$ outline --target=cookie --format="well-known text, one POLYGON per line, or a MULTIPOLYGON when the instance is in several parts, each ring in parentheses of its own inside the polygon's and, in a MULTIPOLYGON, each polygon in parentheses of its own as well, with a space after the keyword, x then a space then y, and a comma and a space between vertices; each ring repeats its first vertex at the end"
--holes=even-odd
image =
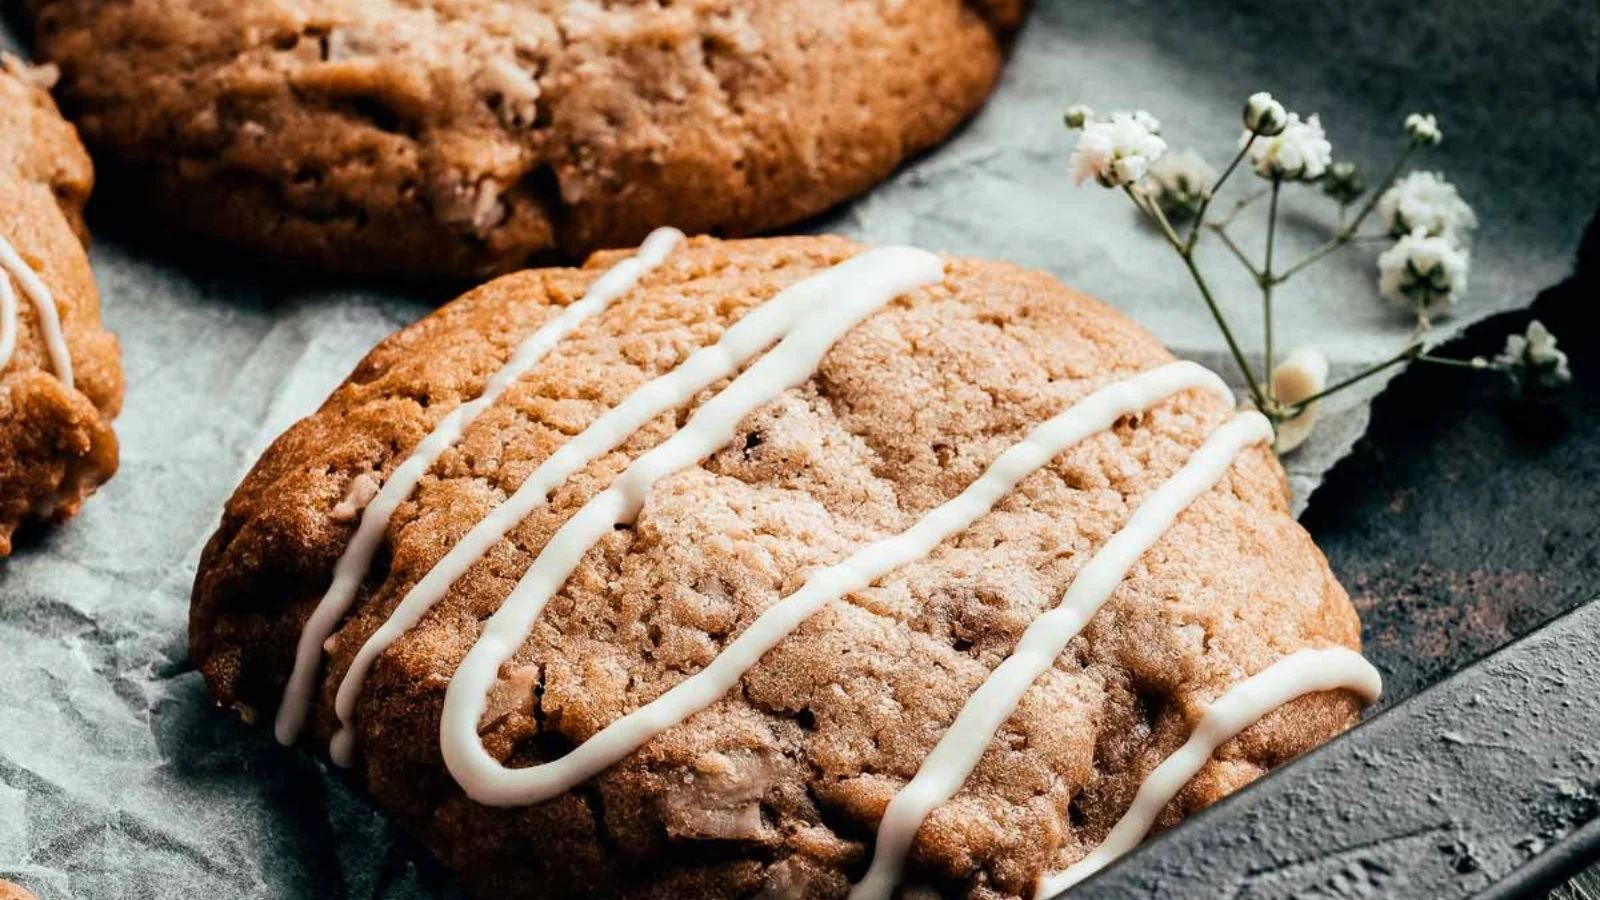
POLYGON ((10 56, 0 59, 0 558, 10 553, 14 531, 29 520, 62 520, 75 514, 85 499, 117 470, 118 446, 110 423, 120 407, 123 387, 116 339, 100 326, 97 291, 85 252, 87 236, 81 213, 94 181, 90 161, 72 126, 61 118, 47 91, 54 70, 28 67, 10 56))
POLYGON ((509 4, 487 0, 339 0, 332 2, 161 0, 108 4, 94 0, 30 0, 38 51, 64 69, 63 95, 92 147, 127 168, 151 206, 198 232, 304 264, 345 272, 474 276, 633 243, 658 224, 732 236, 794 224, 869 188, 906 158, 940 141, 980 105, 998 77, 1006 39, 1023 17, 1025 0, 698 0, 668 4, 562 2, 509 4))
POLYGON ((10 881, 0 880, 0 900, 36 900, 35 896, 31 893, 10 881))
POLYGON ((662 231, 633 254, 600 253, 583 268, 524 271, 491 282, 381 343, 319 410, 277 439, 232 497, 199 565, 191 612, 191 652, 218 703, 274 724, 280 739, 321 748, 484 897, 887 897, 900 884, 971 898, 1019 898, 1076 881, 1139 841, 1347 728, 1378 690, 1348 598, 1292 514, 1265 418, 1237 409, 1217 375, 1173 358, 1143 329, 1040 272, 822 237, 725 242, 662 231))

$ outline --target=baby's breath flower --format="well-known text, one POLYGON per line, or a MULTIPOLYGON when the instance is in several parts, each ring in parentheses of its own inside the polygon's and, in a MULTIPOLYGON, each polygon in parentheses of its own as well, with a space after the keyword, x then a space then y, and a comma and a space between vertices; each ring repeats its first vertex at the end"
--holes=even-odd
POLYGON ((1540 321, 1534 319, 1527 328, 1525 334, 1508 336, 1504 350, 1494 361, 1497 366, 1505 371, 1518 383, 1526 388, 1551 389, 1572 381, 1567 355, 1558 348, 1556 339, 1540 321))
POLYGON ((1165 154, 1151 166, 1149 173, 1140 184, 1141 189, 1172 221, 1188 221, 1198 214, 1201 206, 1209 196, 1219 174, 1198 153, 1191 149, 1165 154))
POLYGON ((1437 146, 1442 140, 1442 132, 1439 127, 1436 118, 1433 114, 1413 113, 1406 118, 1405 125, 1406 132, 1416 146, 1437 146))
POLYGON ((1070 129, 1081 129, 1091 120, 1094 114, 1089 106, 1081 104, 1076 104, 1071 106, 1066 110, 1064 118, 1066 126, 1070 129))
POLYGON ((1288 122, 1288 116, 1284 107, 1267 92, 1258 92, 1248 98, 1243 113, 1244 124, 1248 132, 1267 137, 1278 135, 1283 131, 1288 122))
POLYGON ((1433 236, 1442 236, 1463 244, 1468 242, 1478 223, 1473 210, 1461 197, 1456 188, 1436 172, 1413 172, 1398 180, 1379 200, 1377 210, 1381 223, 1388 233, 1398 236, 1420 229, 1433 236))
POLYGON ((1140 109, 1132 112, 1131 115, 1136 122, 1144 127, 1153 135, 1159 135, 1162 128, 1160 121, 1152 114, 1145 110, 1140 109))
MULTIPOLYGON (((1149 168, 1166 150, 1167 144, 1153 133, 1137 113, 1117 112, 1102 120, 1086 122, 1070 161, 1075 183, 1080 184, 1091 178, 1104 187, 1118 187, 1135 184, 1144 177, 1149 168)), ((1154 121, 1146 112, 1143 118, 1154 121)))
POLYGON ((1380 294, 1393 303, 1425 315, 1435 315, 1447 311, 1465 290, 1471 258, 1467 250, 1448 238, 1428 235, 1423 229, 1416 229, 1378 257, 1380 294))
POLYGON ((1347 161, 1337 161, 1329 165, 1323 179, 1322 188, 1325 194, 1341 204, 1348 204, 1359 198, 1365 191, 1366 185, 1363 177, 1355 165, 1347 161))
MULTIPOLYGON (((1272 372, 1272 397, 1285 407, 1290 407, 1322 392, 1326 386, 1329 367, 1326 357, 1315 348, 1303 347, 1295 350, 1272 372)), ((1288 452, 1301 444, 1310 436, 1318 417, 1317 402, 1311 402, 1297 414, 1278 423, 1275 447, 1280 454, 1288 452)))
MULTIPOLYGON (((1264 178, 1290 180, 1315 181, 1323 175, 1331 161, 1332 149, 1326 138, 1318 116, 1314 114, 1302 122, 1296 113, 1288 113, 1287 120, 1280 134, 1264 139, 1258 138, 1249 146, 1256 173, 1264 178)), ((1241 137, 1239 146, 1244 147, 1251 140, 1252 134, 1248 129, 1241 137)))

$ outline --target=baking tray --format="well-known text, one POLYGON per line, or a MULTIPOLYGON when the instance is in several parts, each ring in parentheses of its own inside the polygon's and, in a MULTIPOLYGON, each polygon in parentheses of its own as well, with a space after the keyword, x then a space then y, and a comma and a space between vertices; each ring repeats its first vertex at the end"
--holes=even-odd
MULTIPOLYGON (((1551 403, 1530 409, 1513 403, 1501 382, 1421 369, 1402 376, 1375 405, 1372 431, 1313 501, 1305 520, 1362 609, 1368 655, 1385 671, 1388 694, 1367 724, 1159 839, 1075 891, 1073 896, 1535 896, 1594 853, 1595 803, 1596 689, 1582 666, 1600 650, 1600 607, 1585 608, 1540 627, 1600 591, 1600 513, 1593 502, 1600 479, 1600 353, 1585 314, 1597 300, 1594 227, 1575 278, 1540 299, 1537 311, 1573 353, 1578 384, 1551 403), (1404 820, 1410 811, 1440 813, 1437 819, 1404 820)), ((1106 55, 1156 46, 1162 58, 1225 75, 1230 90, 1286 83, 1283 60, 1293 58, 1298 88, 1360 127, 1421 102, 1505 125, 1473 132, 1501 142, 1450 158, 1447 168, 1472 187, 1518 178, 1483 215, 1506 239, 1485 241, 1484 252, 1521 253, 1565 231, 1565 209, 1600 199, 1548 188, 1549 168, 1573 162, 1517 155, 1518 130, 1578 114, 1599 89, 1593 59, 1577 81, 1508 57, 1503 89, 1473 113, 1482 72, 1427 72, 1397 89, 1394 70, 1335 72, 1316 44, 1335 40, 1361 47, 1370 66, 1405 67, 1407 35, 1469 41, 1438 23, 1494 10, 1480 0, 1408 5, 1397 19, 1393 0, 1355 0, 1339 7, 1254 0, 1225 5, 1126 0, 1095 22, 1071 0, 1046 0, 1039 10, 1106 39, 1106 55), (1194 37, 1222 32, 1248 37, 1266 50, 1246 58, 1224 43, 1194 37), (1324 27, 1290 27, 1321 13, 1324 27), (1207 16, 1227 22, 1197 30, 1207 16)), ((183 434, 157 457, 132 455, 106 493, 128 496, 158 482, 212 512, 233 482, 216 460, 253 456, 289 408, 264 401, 247 424, 165 405, 169 389, 210 381, 241 392, 263 372, 266 354, 229 344, 213 351, 239 355, 211 368, 187 364, 187 343, 250 332, 272 338, 304 329, 306 352, 346 360, 452 291, 430 284, 374 299, 359 285, 298 286, 304 273, 251 269, 238 257, 162 243, 147 222, 117 218, 116 178, 106 171, 92 211, 110 316, 173 316, 171 343, 130 349, 139 381, 120 427, 132 437, 160 426, 183 434)), ((148 726, 185 798, 207 798, 185 814, 260 819, 259 801, 282 809, 258 845, 262 869, 306 858, 306 878, 340 896, 380 896, 381 885, 414 877, 414 897, 459 897, 452 879, 303 755, 283 752, 266 735, 205 707, 196 677, 183 660, 181 628, 173 627, 154 664, 173 688, 148 726), (332 827, 386 849, 381 865, 335 857, 332 827), (372 883, 338 888, 354 869, 372 883)), ((153 608, 185 592, 193 561, 153 519, 118 523, 119 536, 153 560, 149 566, 116 573, 118 589, 147 591, 153 608)), ((35 563, 53 554, 100 577, 89 542, 113 496, 101 496, 72 527, 29 537, 35 563)), ((1543 40, 1597 42, 1593 7, 1542 2, 1522 11, 1543 40)), ((1081 82, 1051 86, 1067 99, 1149 95, 1165 86, 1147 60, 1134 85, 1110 66, 1081 82)), ((1524 313, 1484 322, 1447 353, 1490 353, 1529 317, 1524 313)), ((1052 243, 999 249, 990 255, 1054 258, 1066 251, 1052 243)), ((1217 116, 1178 109, 1172 127, 1216 123, 1217 116)), ((250 897, 329 896, 273 884, 250 897)), ((158 879, 165 859, 157 852, 136 877, 158 879)), ((122 897, 159 897, 140 879, 122 897)), ((1442 54, 1481 60, 1482 48, 1458 47, 1442 54)), ((1561 276, 1523 268, 1520 277, 1542 283, 1561 276)), ((1046 150, 1067 141, 1050 120, 1046 150)), ((319 396, 330 385, 302 384, 294 389, 319 396)), ((1114 295, 1119 273, 1095 289, 1114 295)), ((1357 140, 1363 159, 1381 155, 1357 140)), ((1140 246, 1140 267, 1157 251, 1140 246)))
POLYGON ((1353 731, 1183 823, 1070 893, 1073 900, 1133 897, 1418 897, 1540 897, 1600 856, 1600 601, 1600 427, 1600 221, 1598 214, 1578 255, 1574 278, 1542 295, 1530 310, 1481 322, 1448 349, 1459 356, 1493 353, 1506 335, 1537 316, 1573 348, 1574 385, 1548 402, 1525 404, 1497 380, 1464 383, 1451 372, 1416 367, 1398 379, 1374 405, 1372 428, 1353 454, 1335 468, 1303 517, 1362 611, 1366 653, 1384 673, 1387 693, 1377 713, 1353 731), (1489 655, 1442 680, 1438 678, 1491 651, 1489 655), (1523 636, 1496 652, 1499 640, 1523 636))

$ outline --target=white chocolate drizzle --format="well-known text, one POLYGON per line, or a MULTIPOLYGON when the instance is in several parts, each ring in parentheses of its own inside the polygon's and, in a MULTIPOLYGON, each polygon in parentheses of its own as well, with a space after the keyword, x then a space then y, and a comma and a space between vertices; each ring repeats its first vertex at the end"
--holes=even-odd
POLYGON ((1069 643, 1113 594, 1137 560, 1160 539, 1184 510, 1222 478, 1245 447, 1273 439, 1270 423, 1258 413, 1241 413, 1211 434, 1174 476, 1159 487, 1138 507, 1124 527, 1108 540, 1080 570, 1056 607, 1036 618, 1024 632, 1013 651, 973 693, 912 780, 891 801, 880 824, 871 865, 865 877, 852 889, 851 900, 870 900, 889 897, 900 880, 916 834, 926 817, 960 789, 980 760, 998 730, 1012 714, 1030 686, 1051 667, 1069 643))
POLYGON ((4 236, 0 236, 0 370, 8 364, 18 342, 19 321, 16 296, 10 282, 14 280, 35 307, 46 347, 56 376, 68 389, 74 386, 73 368, 56 305, 49 289, 4 236))
MULTIPOLYGON (((452 586, 570 477, 617 448, 653 420, 748 365, 741 375, 697 409, 682 428, 636 460, 557 529, 484 629, 449 683, 440 725, 440 747, 447 768, 469 798, 489 806, 541 803, 573 788, 725 696, 759 660, 818 610, 933 552, 944 540, 965 529, 1061 452, 1183 391, 1204 390, 1232 408, 1233 395, 1218 376, 1191 362, 1172 363, 1100 388, 1039 426, 999 456, 969 487, 900 533, 873 543, 810 575, 800 589, 767 608, 702 670, 607 726, 559 759, 528 768, 506 768, 485 749, 477 731, 501 669, 519 651, 544 608, 605 534, 637 517, 656 482, 702 461, 732 440, 743 417, 812 376, 830 347, 892 298, 943 279, 943 261, 918 249, 892 247, 870 250, 786 289, 749 313, 677 368, 642 385, 537 466, 514 494, 477 524, 411 589, 357 653, 338 686, 335 707, 340 726, 330 753, 341 766, 353 761, 355 707, 373 663, 445 597, 452 586)), ((1087 562, 1056 606, 1026 628, 1013 653, 980 684, 912 780, 893 798, 882 819, 871 866, 851 900, 889 898, 900 881, 917 832, 929 814, 959 791, 1025 693, 1116 590, 1136 562, 1196 499, 1217 484, 1247 447, 1273 438, 1266 418, 1246 411, 1216 430, 1087 562)), ((473 420, 586 319, 604 310, 664 260, 683 235, 667 228, 652 234, 636 254, 602 275, 585 296, 523 342, 477 397, 446 416, 369 500, 329 587, 304 628, 276 721, 280 741, 295 741, 308 714, 321 655, 363 581, 396 509, 473 420)), ((1075 865, 1038 881, 1040 899, 1078 883, 1137 845, 1169 801, 1221 745, 1279 706, 1307 693, 1345 688, 1372 702, 1380 690, 1377 672, 1354 651, 1335 648, 1296 652, 1229 690, 1209 707, 1188 742, 1147 777, 1130 808, 1099 847, 1075 865)))
MULTIPOLYGON (((618 524, 635 518, 654 483, 700 461, 731 441, 742 418, 813 375, 826 352, 860 321, 898 295, 942 279, 944 267, 939 257, 913 248, 891 247, 870 250, 791 288, 816 301, 779 343, 697 410, 683 428, 631 464, 612 485, 585 504, 550 539, 463 660, 447 689, 440 729, 441 749, 447 768, 469 797, 488 806, 533 804, 561 793, 613 763, 654 735, 714 701, 764 652, 768 634, 784 635, 799 622, 791 616, 763 617, 703 670, 653 702, 617 720, 559 760, 530 768, 508 769, 483 748, 477 728, 500 668, 521 646, 546 603, 559 591, 587 551, 618 524)), ((820 589, 832 593, 832 575, 820 589)))
MULTIPOLYGON (((818 317, 834 296, 858 292, 862 300, 839 304, 843 313, 864 301, 873 309, 909 288, 935 278, 935 257, 916 251, 890 248, 865 253, 820 276, 801 281, 759 306, 728 329, 715 344, 696 352, 674 370, 641 386, 539 465, 508 500, 494 509, 448 552, 403 598, 381 627, 361 647, 339 685, 335 706, 340 726, 329 753, 340 766, 350 766, 354 756, 352 723, 364 680, 379 655, 419 622, 462 576, 515 526, 547 501, 550 493, 590 463, 617 448, 651 420, 692 400, 700 391, 729 376, 780 338, 792 333, 798 342, 802 337, 796 326, 804 317, 818 317)), ((760 389, 768 392, 778 382, 768 381, 760 389)), ((747 390, 756 382, 746 382, 740 390, 747 390)))
POLYGON ((363 511, 355 534, 336 563, 332 581, 301 631, 294 666, 277 712, 274 730, 279 741, 287 746, 297 739, 310 709, 324 646, 345 615, 380 546, 392 516, 445 450, 458 442, 468 426, 560 342, 586 320, 604 311, 618 298, 632 289, 645 274, 659 266, 683 239, 683 233, 667 227, 648 235, 635 256, 624 259, 599 277, 581 299, 569 305, 515 348, 508 361, 490 377, 479 396, 445 416, 391 475, 363 511))
POLYGON ((1381 692, 1381 677, 1375 668, 1356 652, 1341 647, 1300 650, 1281 659, 1259 673, 1232 687, 1210 705, 1188 740, 1145 779, 1130 808, 1095 850, 1068 869, 1042 877, 1035 896, 1041 900, 1054 896, 1094 874, 1138 845, 1154 824, 1158 815, 1192 777, 1196 776, 1218 748, 1280 706, 1307 694, 1343 689, 1354 692, 1367 703, 1376 702, 1381 692))

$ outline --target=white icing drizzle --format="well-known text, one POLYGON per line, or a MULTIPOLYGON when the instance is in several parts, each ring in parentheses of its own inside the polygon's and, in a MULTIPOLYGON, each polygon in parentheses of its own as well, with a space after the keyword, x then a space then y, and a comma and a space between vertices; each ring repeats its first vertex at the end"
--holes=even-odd
POLYGON ((1273 439, 1271 424, 1257 412, 1241 413, 1211 434, 1189 460, 1138 507, 1125 526, 1108 540, 1081 569, 1056 607, 1037 618, 1024 632, 1013 651, 974 692, 912 780, 891 801, 880 824, 871 865, 865 877, 852 889, 851 900, 889 897, 900 879, 916 833, 928 814, 958 792, 980 760, 996 732, 1012 714, 1030 685, 1052 666, 1068 644, 1112 595, 1137 560, 1162 537, 1181 512, 1219 481, 1245 447, 1273 439))
MULTIPOLYGON (((615 721, 559 760, 527 768, 507 769, 484 749, 477 729, 501 667, 519 650, 547 602, 558 593, 584 557, 614 526, 635 519, 657 481, 700 461, 731 441, 742 418, 812 376, 826 352, 854 326, 895 297, 944 277, 940 258, 908 247, 871 250, 789 288, 751 312, 680 366, 640 387, 545 460, 510 498, 473 527, 408 593, 359 651, 340 683, 335 706, 340 723, 331 754, 343 766, 352 761, 354 707, 373 662, 443 598, 453 584, 572 475, 619 446, 651 421, 750 364, 731 384, 700 407, 684 427, 640 458, 561 526, 489 621, 449 684, 439 732, 445 765, 469 797, 491 807, 531 804, 555 797, 624 758, 652 738, 718 701, 771 649, 822 607, 921 557, 992 509, 1023 479, 1086 438, 1185 390, 1207 390, 1231 407, 1234 397, 1218 376, 1191 362, 1172 363, 1100 389, 1039 426, 1005 452, 961 494, 923 516, 910 529, 862 548, 838 564, 814 572, 800 589, 767 609, 707 666, 656 699, 615 721)), ((960 789, 1024 694, 1115 591, 1132 567, 1195 499, 1218 483, 1245 447, 1272 438, 1271 426, 1259 413, 1242 413, 1213 433, 1174 476, 1148 496, 1125 525, 1085 564, 1057 606, 1029 625, 1014 651, 976 690, 921 768, 885 811, 871 868, 851 899, 889 898, 899 882, 916 833, 928 814, 960 789)), ((585 296, 521 343, 476 399, 453 410, 394 472, 362 512, 357 532, 338 562, 332 583, 303 629, 292 674, 277 715, 278 738, 290 744, 304 725, 322 652, 368 569, 395 510, 468 425, 584 320, 602 311, 665 259, 683 235, 666 228, 651 235, 636 254, 602 275, 585 296)), ((1297 652, 1232 688, 1210 706, 1187 743, 1149 775, 1130 808, 1101 845, 1077 864, 1039 880, 1038 897, 1050 896, 1091 875, 1140 842, 1162 809, 1221 745, 1277 707, 1301 695, 1345 687, 1371 702, 1381 689, 1377 672, 1355 651, 1338 648, 1297 652)), ((0 278, 0 366, 15 341, 15 296, 0 278)), ((15 255, 0 238, 8 268, 15 255)), ((42 296, 18 276, 36 303, 42 296)))
POLYGON ((333 580, 301 631, 295 662, 276 715, 275 732, 280 743, 291 744, 297 739, 310 708, 324 646, 345 615, 380 546, 394 512, 447 448, 455 444, 474 420, 584 321, 598 314, 635 286, 642 276, 660 265, 685 236, 678 230, 665 227, 650 234, 633 257, 626 258, 600 276, 580 299, 564 308, 556 317, 521 342, 507 362, 488 379, 479 397, 452 410, 415 448, 410 456, 399 465, 363 511, 357 531, 335 565, 333 580))
POLYGON ((9 362, 18 340, 18 318, 16 297, 9 281, 14 280, 37 310, 41 330, 54 372, 60 381, 69 388, 74 386, 73 368, 56 306, 49 289, 4 236, 0 234, 0 370, 9 362))
POLYGON ((549 493, 593 461, 610 452, 659 415, 688 403, 702 390, 727 377, 792 330, 799 321, 830 301, 832 294, 849 289, 849 280, 860 275, 879 305, 892 297, 881 293, 911 281, 885 281, 863 274, 875 266, 913 266, 929 278, 934 270, 928 256, 901 250, 873 251, 844 264, 827 276, 804 280, 779 293, 732 325, 715 344, 697 351, 673 371, 644 384, 545 460, 506 502, 495 508, 452 548, 443 559, 409 590, 385 622, 362 646, 340 683, 335 706, 340 726, 329 752, 336 764, 350 766, 354 756, 352 721, 366 675, 380 654, 412 628, 481 557, 488 553, 510 530, 547 501, 549 493))
MULTIPOLYGON (((611 486, 584 505, 551 538, 496 614, 486 622, 481 636, 458 669, 447 690, 440 728, 441 751, 448 769, 470 798, 489 806, 533 804, 560 793, 613 763, 654 735, 723 695, 727 684, 756 661, 773 638, 788 633, 800 619, 779 610, 799 611, 796 604, 779 603, 702 671, 644 707, 616 721, 557 761, 529 768, 507 769, 483 748, 477 728, 501 666, 520 648, 545 604, 559 591, 587 551, 615 526, 636 516, 657 480, 695 464, 731 441, 742 418, 787 389, 810 379, 827 351, 857 323, 898 295, 943 279, 943 261, 925 251, 891 247, 868 251, 794 287, 816 301, 782 340, 723 390, 700 407, 682 429, 632 463, 611 486)), ((833 595, 841 578, 835 569, 833 574, 811 579, 812 590, 833 595)))
MULTIPOLYGON (((705 668, 646 705, 612 723, 559 760, 532 768, 506 769, 484 751, 475 730, 498 666, 520 646, 533 616, 523 615, 495 635, 496 649, 464 664, 448 692, 441 738, 447 763, 470 797, 495 806, 537 802, 559 794, 613 764, 657 734, 685 720, 726 694, 768 651, 824 605, 867 586, 886 573, 923 556, 992 508, 1029 474, 1048 463, 1059 452, 1112 425, 1120 418, 1186 389, 1208 390, 1232 406, 1232 394, 1216 375, 1193 363, 1173 363, 1099 390, 1033 430, 1027 438, 1007 450, 961 494, 920 518, 910 529, 864 547, 841 562, 811 574, 802 588, 767 609, 705 668)), ((561 580, 551 577, 540 588, 543 597, 559 588, 561 580)))
POLYGON ((1307 694, 1343 689, 1357 693, 1367 704, 1376 701, 1381 692, 1381 676, 1359 653, 1341 647, 1301 650, 1284 657, 1261 672, 1230 688, 1210 705, 1187 742, 1146 777, 1131 806, 1100 845, 1086 857, 1065 870, 1045 876, 1039 881, 1036 896, 1040 900, 1053 896, 1086 879, 1138 845, 1150 829, 1161 811, 1222 745, 1282 705, 1307 694))

